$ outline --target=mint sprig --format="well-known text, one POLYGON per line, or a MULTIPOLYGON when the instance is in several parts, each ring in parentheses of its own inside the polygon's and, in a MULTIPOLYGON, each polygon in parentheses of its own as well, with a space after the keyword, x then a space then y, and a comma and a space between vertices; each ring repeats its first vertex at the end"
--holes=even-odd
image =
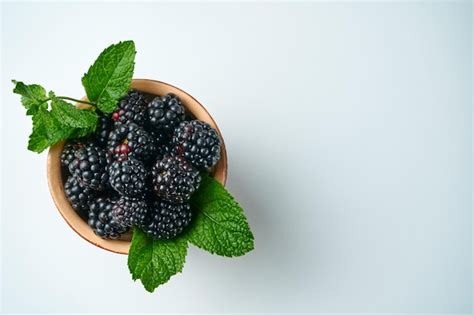
POLYGON ((127 93, 132 79, 134 67, 135 47, 133 41, 125 41, 110 46, 102 52, 81 80, 89 100, 79 100, 65 96, 57 96, 51 90, 47 95, 45 88, 37 84, 27 84, 13 80, 14 87, 13 92, 21 96, 21 101, 26 110, 26 114, 32 116, 32 132, 29 138, 28 149, 39 153, 60 141, 87 136, 95 131, 98 119, 98 112, 109 113, 114 111, 120 98, 127 93), (78 108, 67 101, 72 101, 89 105, 87 108, 78 108))
POLYGON ((128 258, 128 264, 133 280, 140 279, 146 290, 152 292, 160 285, 166 283, 172 275, 182 271, 183 265, 185 260, 187 244, 189 242, 200 248, 215 254, 228 257, 241 256, 254 249, 254 238, 241 207, 220 183, 203 171, 200 188, 192 195, 191 204, 193 208, 193 223, 185 234, 172 241, 153 240, 139 229, 135 227, 128 258))

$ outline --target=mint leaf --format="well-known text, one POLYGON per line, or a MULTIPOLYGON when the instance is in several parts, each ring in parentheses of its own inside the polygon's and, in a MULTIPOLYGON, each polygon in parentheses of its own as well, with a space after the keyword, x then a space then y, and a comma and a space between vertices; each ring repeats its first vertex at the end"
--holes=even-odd
POLYGON ((75 139, 84 137, 92 133, 93 131, 89 129, 85 129, 75 128, 76 129, 72 129, 70 133, 68 134, 67 139, 75 139))
POLYGON ((103 51, 82 79, 82 83, 86 91, 89 101, 96 103, 101 112, 110 113, 116 108, 118 100, 127 93, 132 79, 134 67, 135 49, 134 41, 124 41, 110 46, 103 51))
POLYGON ((31 134, 29 138, 28 149, 35 152, 40 153, 53 144, 54 144, 65 138, 71 133, 71 129, 63 125, 48 111, 44 107, 40 107, 32 119, 33 123, 33 129, 31 134))
POLYGON ((147 291, 152 292, 160 285, 165 283, 175 274, 182 271, 185 261, 185 257, 187 253, 187 243, 186 239, 182 237, 171 240, 153 240, 138 228, 134 228, 133 235, 128 257, 128 266, 134 280, 140 279, 143 285, 147 291))
POLYGON ((33 126, 31 135, 29 136, 28 149, 35 152, 40 153, 50 146, 64 139, 82 137, 87 135, 95 130, 98 118, 96 113, 92 111, 78 109, 67 102, 55 96, 53 92, 49 92, 49 98, 46 97, 45 89, 38 85, 27 85, 21 82, 12 81, 16 84, 14 91, 16 93, 22 95, 22 102, 27 110, 27 114, 33 115, 32 120, 33 126), (48 110, 49 103, 48 99, 51 99, 51 111, 48 110))
POLYGON ((194 222, 187 234, 189 241, 196 246, 209 252, 228 257, 241 256, 254 249, 254 238, 246 219, 243 210, 233 198, 220 183, 206 173, 202 173, 202 181, 199 189, 195 192, 191 198, 191 204, 197 215, 193 218, 194 222))
POLYGON ((18 82, 12 79, 12 81, 15 86, 13 92, 22 96, 21 101, 23 105, 27 110, 27 115, 33 115, 37 113, 38 109, 44 102, 47 98, 45 89, 41 86, 36 84, 27 85, 22 82, 18 82))
POLYGON ((52 93, 51 111, 52 115, 59 121, 60 121, 65 125, 74 128, 78 128, 85 129, 85 131, 91 131, 91 132, 95 130, 98 118, 96 113, 90 110, 84 109, 80 109, 69 103, 63 100, 56 97, 52 93))

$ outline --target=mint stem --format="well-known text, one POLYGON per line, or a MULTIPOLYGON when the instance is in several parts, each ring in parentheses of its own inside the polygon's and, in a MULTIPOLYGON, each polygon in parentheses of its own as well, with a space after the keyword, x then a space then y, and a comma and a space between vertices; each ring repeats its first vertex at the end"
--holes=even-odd
MULTIPOLYGON (((87 101, 81 100, 76 99, 65 96, 57 96, 57 98, 61 99, 68 100, 80 103, 87 104, 92 106, 97 107, 97 105, 93 103, 87 101)), ((52 98, 49 98, 45 101, 48 101, 52 98)))
MULTIPOLYGON (((55 98, 61 99, 68 100, 72 101, 89 105, 93 106, 95 110, 97 107, 97 105, 93 103, 86 101, 76 99, 64 96, 56 96, 55 98)), ((40 102, 43 103, 47 102, 53 99, 50 97, 40 102)))

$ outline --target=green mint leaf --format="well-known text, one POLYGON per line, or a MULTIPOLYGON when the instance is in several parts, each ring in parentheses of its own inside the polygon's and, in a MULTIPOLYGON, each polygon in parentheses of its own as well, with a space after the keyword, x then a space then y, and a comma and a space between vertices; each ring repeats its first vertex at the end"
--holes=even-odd
POLYGON ((43 101, 47 99, 47 98, 45 89, 41 86, 36 84, 27 85, 22 82, 18 82, 12 79, 12 81, 15 86, 13 92, 22 96, 21 101, 23 105, 27 110, 27 115, 33 115, 37 113, 40 106, 46 102, 43 101))
POLYGON ((71 129, 63 125, 48 111, 44 107, 40 107, 32 119, 33 123, 33 129, 31 134, 29 138, 28 149, 35 152, 40 153, 50 146, 58 142, 63 139, 67 138, 70 133, 71 133, 71 129))
POLYGON ((80 109, 69 103, 65 101, 54 96, 54 94, 49 97, 52 97, 51 106, 51 112, 54 117, 63 124, 69 127, 76 128, 84 129, 86 132, 95 130, 98 118, 96 113, 90 110, 84 109, 80 109))
POLYGON ((152 292, 160 285, 165 283, 174 275, 182 271, 184 265, 187 252, 187 242, 185 238, 181 237, 171 240, 154 240, 149 237, 142 231, 138 228, 134 228, 133 235, 128 257, 128 266, 134 280, 140 279, 143 285, 147 291, 152 292))
POLYGON ((238 204, 222 185, 206 173, 202 173, 202 181, 199 189, 195 192, 191 198, 191 205, 196 213, 193 224, 189 230, 187 236, 190 242, 200 248, 215 254, 228 257, 241 256, 254 249, 254 238, 242 208, 238 204))
POLYGON ((87 129, 73 128, 69 134, 68 133, 67 139, 76 139, 84 137, 92 133, 94 131, 90 129, 87 129))
POLYGON ((116 108, 118 100, 127 93, 132 79, 134 67, 135 49, 134 41, 125 41, 110 46, 103 51, 82 79, 82 83, 86 91, 89 101, 96 103, 101 112, 110 113, 116 108))

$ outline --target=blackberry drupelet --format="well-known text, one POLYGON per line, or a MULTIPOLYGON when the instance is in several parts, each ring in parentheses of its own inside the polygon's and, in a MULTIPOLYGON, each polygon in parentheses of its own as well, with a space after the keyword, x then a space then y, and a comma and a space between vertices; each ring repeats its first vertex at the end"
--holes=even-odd
POLYGON ((131 90, 118 102, 118 107, 111 116, 113 121, 117 124, 122 124, 130 122, 133 122, 139 125, 143 125, 146 119, 147 103, 146 99, 144 95, 137 91, 131 90))
POLYGON ((194 192, 198 189, 201 179, 199 172, 195 169, 181 156, 165 156, 162 160, 158 160, 152 169, 153 189, 158 196, 167 201, 174 203, 182 203, 188 200, 194 192))
POLYGON ((176 154, 184 156, 184 158, 196 168, 201 169, 214 166, 220 158, 220 148, 221 142, 216 130, 206 123, 198 120, 180 122, 182 123, 175 129, 172 142, 176 154))
POLYGON ((70 176, 66 181, 64 185, 64 190, 67 197, 73 209, 77 211, 81 217, 86 218, 90 203, 94 200, 96 192, 88 187, 81 184, 79 180, 74 176, 70 176))
POLYGON ((147 223, 142 229, 151 237, 155 239, 171 239, 182 233, 185 228, 190 224, 192 216, 190 205, 188 203, 174 204, 162 200, 158 201, 155 201, 150 208, 147 223))
POLYGON ((82 184, 96 190, 105 190, 108 186, 108 181, 107 160, 105 150, 96 145, 88 145, 78 150, 75 155, 75 159, 69 164, 69 171, 78 178, 82 184))
POLYGON ((108 150, 108 154, 114 161, 123 155, 127 155, 134 158, 147 162, 153 158, 156 150, 155 142, 152 136, 141 127, 134 123, 129 123, 127 124, 122 124, 117 126, 117 128, 110 133, 107 146, 108 150))
POLYGON ((145 200, 141 198, 136 198, 123 196, 113 205, 112 212, 112 217, 114 222, 119 225, 126 228, 133 226, 143 226, 148 212, 148 206, 145 200))
POLYGON ((132 197, 144 195, 146 192, 146 180, 148 173, 142 162, 133 158, 125 157, 113 162, 109 167, 110 183, 113 189, 114 189, 121 194, 132 197))
POLYGON ((96 199, 90 203, 90 208, 88 216, 88 223, 90 227, 94 230, 95 234, 102 238, 115 239, 119 238, 123 233, 127 232, 128 228, 124 226, 117 224, 114 220, 112 215, 112 211, 113 207, 117 200, 112 198, 103 198, 101 197, 96 199))
POLYGON ((107 116, 103 115, 100 115, 97 123, 96 130, 94 134, 95 143, 104 148, 107 144, 108 138, 113 126, 113 122, 111 118, 107 116))
POLYGON ((161 97, 158 96, 153 99, 148 106, 147 113, 148 122, 148 127, 150 130, 161 131, 165 133, 171 134, 173 130, 180 122, 184 120, 185 116, 185 111, 182 105, 180 99, 175 95, 171 93, 161 97))

